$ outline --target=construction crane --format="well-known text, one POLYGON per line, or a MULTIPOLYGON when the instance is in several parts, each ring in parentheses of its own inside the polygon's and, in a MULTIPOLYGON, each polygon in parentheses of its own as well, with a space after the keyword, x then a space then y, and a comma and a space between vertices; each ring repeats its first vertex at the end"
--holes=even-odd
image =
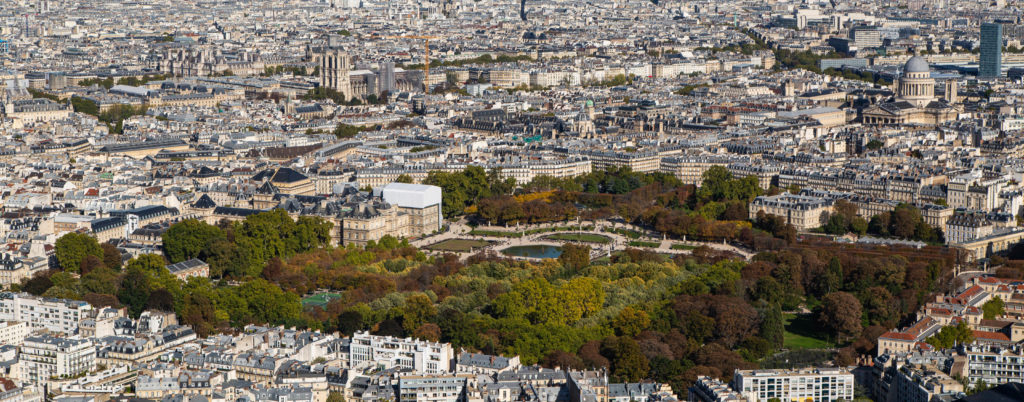
POLYGON ((429 44, 431 40, 438 39, 440 38, 435 36, 415 35, 403 35, 401 36, 387 36, 384 38, 393 39, 420 39, 424 40, 424 69, 425 71, 423 83, 425 95, 429 93, 429 88, 430 56, 429 44))

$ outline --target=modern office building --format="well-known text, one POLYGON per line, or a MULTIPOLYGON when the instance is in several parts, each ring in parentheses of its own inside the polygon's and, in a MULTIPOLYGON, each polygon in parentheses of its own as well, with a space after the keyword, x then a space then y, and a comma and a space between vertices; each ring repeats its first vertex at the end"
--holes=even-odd
POLYGON ((877 48, 883 45, 881 34, 877 27, 862 26, 856 28, 851 31, 851 38, 857 48, 862 49, 877 48))
POLYGON ((998 23, 985 23, 981 25, 980 36, 979 78, 992 78, 1001 76, 1002 60, 1002 25, 998 23))
POLYGON ((811 369, 787 370, 737 370, 734 375, 733 388, 737 390, 750 400, 762 401, 776 399, 787 401, 803 401, 807 400, 818 401, 850 400, 854 399, 854 376, 850 371, 844 368, 815 368, 811 369))

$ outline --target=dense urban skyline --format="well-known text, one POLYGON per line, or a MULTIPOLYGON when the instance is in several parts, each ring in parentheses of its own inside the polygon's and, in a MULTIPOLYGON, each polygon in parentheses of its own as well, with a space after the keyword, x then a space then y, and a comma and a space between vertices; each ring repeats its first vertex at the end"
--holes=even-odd
POLYGON ((0 19, 0 401, 377 402, 969 401, 1024 400, 1024 31, 1021 1, 911 0, 848 1, 402 0, 4 0, 0 19))

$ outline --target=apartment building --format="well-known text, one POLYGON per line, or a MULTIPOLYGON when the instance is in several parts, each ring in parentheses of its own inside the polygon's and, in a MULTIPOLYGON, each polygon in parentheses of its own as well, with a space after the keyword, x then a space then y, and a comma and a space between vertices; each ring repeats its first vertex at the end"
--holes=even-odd
POLYGON ((778 187, 783 188, 788 188, 794 185, 801 188, 814 188, 840 192, 851 192, 861 196, 891 200, 899 202, 918 203, 921 199, 922 190, 927 187, 946 183, 946 175, 923 172, 912 174, 901 174, 893 172, 865 172, 856 170, 840 168, 811 167, 786 167, 778 174, 778 187))
POLYGON ((657 171, 660 169, 661 157, 657 152, 645 151, 630 152, 620 151, 593 151, 587 153, 593 166, 593 169, 600 170, 610 167, 628 167, 634 171, 644 173, 657 171))
POLYGON ((521 364, 518 356, 510 357, 498 356, 466 352, 464 351, 459 354, 456 364, 456 373, 463 374, 475 374, 496 375, 499 373, 518 370, 521 366, 521 364))
POLYGON ((813 369, 785 370, 737 370, 734 374, 733 387, 750 400, 766 400, 777 398, 781 400, 818 401, 850 400, 854 399, 854 376, 847 368, 815 368, 813 369))
POLYGON ((683 184, 689 184, 697 186, 701 185, 703 181, 703 174, 709 169, 714 166, 727 166, 736 161, 736 157, 732 156, 710 155, 699 155, 695 156, 682 156, 666 157, 662 158, 659 171, 661 172, 675 175, 683 184))
POLYGON ((975 344, 963 346, 963 351, 966 356, 965 364, 959 367, 963 368, 962 372, 950 374, 958 374, 967 379, 969 383, 973 384, 980 380, 990 385, 995 385, 1013 382, 1024 382, 1024 352, 1019 345, 1005 347, 975 344))
POLYGON ((482 76, 484 80, 497 87, 507 88, 511 88, 523 85, 530 85, 530 74, 518 69, 509 69, 491 69, 483 72, 482 76))
POLYGON ((945 233, 946 244, 953 244, 969 242, 993 234, 993 225, 986 219, 984 215, 974 214, 962 214, 960 215, 955 215, 946 222, 945 233))
POLYGON ((530 179, 537 176, 547 176, 561 178, 578 176, 591 173, 592 169, 592 163, 587 157, 571 157, 564 159, 553 159, 531 160, 526 163, 530 171, 531 175, 530 179))
POLYGON ((48 258, 42 256, 25 258, 11 255, 6 253, 0 253, 0 286, 5 286, 21 282, 24 279, 28 279, 35 273, 49 268, 48 262, 48 258))
POLYGON ((48 335, 26 337, 20 349, 20 359, 23 365, 23 379, 28 381, 45 382, 53 378, 62 378, 74 376, 91 371, 94 366, 96 358, 96 350, 91 340, 75 338, 61 338, 48 335))
POLYGON ((828 216, 832 211, 834 201, 830 199, 785 193, 774 196, 759 196, 749 203, 749 219, 756 219, 758 214, 762 212, 771 215, 775 215, 783 218, 787 224, 791 224, 799 230, 808 230, 820 227, 825 223, 828 216))
POLYGON ((971 210, 979 210, 990 211, 999 206, 1000 194, 1006 182, 1005 178, 1000 177, 992 178, 986 177, 981 171, 975 171, 951 178, 947 185, 947 204, 954 208, 965 208, 971 210))
POLYGON ((445 375, 421 375, 401 376, 398 380, 399 401, 432 402, 456 402, 465 400, 466 388, 476 382, 473 374, 447 374, 445 375))
POLYGON ((781 165, 770 165, 762 163, 735 162, 728 165, 728 169, 735 178, 745 178, 751 176, 758 178, 758 186, 764 190, 768 190, 776 180, 782 169, 781 165))
POLYGON ((27 336, 31 332, 26 322, 8 321, 0 321, 0 345, 19 345, 27 336))
POLYGON ((18 321, 27 323, 31 330, 44 329, 53 332, 68 334, 77 334, 79 327, 79 323, 92 310, 92 306, 86 302, 61 299, 43 298, 24 293, 2 292, 0 296, 0 321, 18 321))
POLYGON ((579 72, 575 71, 560 71, 545 70, 529 72, 529 82, 531 86, 549 87, 558 86, 578 86, 581 81, 581 76, 579 72))
POLYGON ((450 372, 454 354, 450 344, 434 342, 410 338, 400 338, 372 335, 367 332, 358 332, 351 337, 351 342, 349 346, 350 367, 356 367, 364 364, 377 365, 412 370, 417 373, 430 374, 445 374, 450 372))
POLYGON ((689 389, 687 401, 690 402, 747 402, 748 400, 739 393, 732 389, 726 384, 715 378, 705 376, 697 377, 696 382, 689 389))
POLYGON ((960 382, 944 373, 935 366, 906 364, 899 368, 890 385, 888 391, 889 400, 908 402, 930 402, 936 400, 952 400, 964 395, 964 387, 960 382), (942 399, 943 395, 949 399, 942 399))

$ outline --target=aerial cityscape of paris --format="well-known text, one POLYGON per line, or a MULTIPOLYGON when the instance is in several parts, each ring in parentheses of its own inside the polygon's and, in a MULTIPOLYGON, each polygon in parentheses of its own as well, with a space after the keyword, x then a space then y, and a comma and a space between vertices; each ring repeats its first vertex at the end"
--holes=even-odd
POLYGON ((988 402, 1024 400, 1024 0, 0 0, 0 402, 988 402))

